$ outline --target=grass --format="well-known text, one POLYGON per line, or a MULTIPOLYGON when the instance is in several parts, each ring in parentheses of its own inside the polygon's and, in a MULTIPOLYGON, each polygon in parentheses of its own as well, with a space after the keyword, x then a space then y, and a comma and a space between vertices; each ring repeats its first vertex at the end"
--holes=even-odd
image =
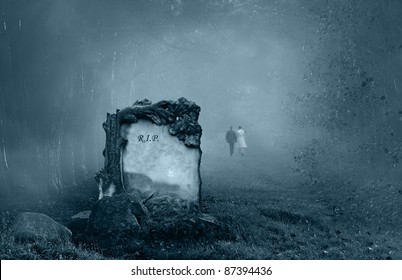
POLYGON ((11 225, 14 218, 12 214, 7 211, 3 211, 1 214, 0 255, 0 260, 11 259, 18 260, 22 259, 39 260, 65 260, 84 259, 82 260, 105 259, 102 255, 96 252, 71 243, 61 244, 55 245, 55 244, 43 241, 39 241, 32 243, 18 243, 14 241, 11 231, 11 225))
MULTIPOLYGON (((78 243, 59 246, 47 244, 16 244, 12 239, 9 229, 10 223, 17 212, 26 210, 42 212, 65 224, 67 218, 79 211, 88 210, 96 193, 96 186, 90 181, 84 188, 92 191, 88 194, 55 201, 49 200, 40 207, 36 204, 21 206, 13 202, 12 209, 3 206, 2 217, 0 255, 2 259, 193 259, 385 259, 402 259, 401 240, 402 216, 398 213, 402 205, 402 187, 395 183, 388 182, 384 179, 363 182, 358 186, 336 184, 332 186, 319 183, 312 185, 283 176, 278 167, 257 155, 229 158, 210 157, 204 155, 202 169, 203 182, 201 211, 213 217, 215 222, 201 220, 198 212, 190 212, 174 219, 158 220, 164 212, 155 215, 148 225, 148 230, 143 242, 133 249, 124 253, 103 255, 99 249, 82 246, 78 243)), ((282 170, 288 170, 286 166, 282 170)))

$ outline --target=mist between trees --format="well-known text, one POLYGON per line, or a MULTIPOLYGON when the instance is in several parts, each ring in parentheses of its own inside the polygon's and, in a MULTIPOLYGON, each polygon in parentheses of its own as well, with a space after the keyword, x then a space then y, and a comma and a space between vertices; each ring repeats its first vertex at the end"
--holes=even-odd
POLYGON ((62 190, 91 177, 103 164, 104 133, 101 125, 108 113, 130 105, 137 100, 146 98, 154 102, 164 99, 177 99, 183 96, 201 106, 200 122, 203 128, 202 147, 204 156, 220 154, 227 148, 224 135, 229 126, 241 125, 246 129, 250 155, 267 155, 267 160, 284 162, 289 168, 282 171, 299 175, 312 183, 329 182, 340 184, 383 177, 399 180, 402 133, 402 75, 402 4, 395 0, 373 1, 356 0, 318 1, 287 0, 267 1, 213 0, 95 1, 5 0, 0 5, 0 103, 1 193, 20 188, 45 194, 50 190, 62 190))

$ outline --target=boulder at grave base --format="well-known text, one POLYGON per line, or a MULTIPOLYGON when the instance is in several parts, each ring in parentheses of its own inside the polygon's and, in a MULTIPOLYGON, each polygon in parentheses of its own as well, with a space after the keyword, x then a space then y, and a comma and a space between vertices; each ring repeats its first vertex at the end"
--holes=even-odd
POLYGON ((40 213, 25 212, 18 215, 12 226, 13 235, 15 240, 18 242, 25 242, 46 241, 56 243, 64 243, 69 242, 72 236, 72 232, 66 227, 58 223, 48 216, 44 214, 40 213))
POLYGON ((104 197, 97 202, 93 208, 89 218, 86 230, 86 236, 87 240, 105 249, 111 249, 119 247, 125 247, 139 240, 139 233, 141 229, 141 225, 147 217, 148 213, 141 200, 138 196, 133 194, 122 193, 111 197, 104 197))

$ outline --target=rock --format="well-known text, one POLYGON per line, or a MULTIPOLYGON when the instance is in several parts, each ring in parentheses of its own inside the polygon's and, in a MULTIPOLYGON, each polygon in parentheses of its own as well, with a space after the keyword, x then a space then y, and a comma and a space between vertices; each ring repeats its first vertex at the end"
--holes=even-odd
POLYGON ((40 213, 25 212, 18 215, 12 226, 13 236, 17 242, 25 242, 46 241, 56 243, 64 243, 69 242, 72 236, 72 232, 66 227, 58 223, 48 216, 44 214, 40 213))
POLYGON ((70 223, 69 221, 68 227, 73 233, 74 234, 78 232, 82 232, 86 229, 90 214, 91 214, 91 211, 83 211, 73 215, 70 219, 70 223))
POLYGON ((91 213, 91 211, 83 211, 81 212, 80 212, 72 216, 71 219, 72 221, 81 220, 88 220, 91 213))
POLYGON ((144 206, 141 199, 135 194, 122 193, 111 197, 104 197, 95 204, 89 217, 88 224, 86 230, 86 239, 90 242, 95 244, 104 249, 111 249, 124 248, 131 245, 131 244, 139 242, 139 233, 141 229, 141 225, 145 222, 148 215, 148 211, 144 206))
POLYGON ((202 221, 201 222, 210 224, 217 225, 219 224, 218 219, 217 221, 216 217, 212 216, 213 215, 201 213, 198 217, 198 220, 202 221))

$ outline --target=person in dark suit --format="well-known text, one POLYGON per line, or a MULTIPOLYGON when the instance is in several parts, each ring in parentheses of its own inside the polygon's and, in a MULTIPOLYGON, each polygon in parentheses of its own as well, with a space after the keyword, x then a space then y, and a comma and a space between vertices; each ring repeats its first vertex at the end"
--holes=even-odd
POLYGON ((232 127, 230 127, 230 129, 226 134, 226 140, 229 144, 230 152, 230 156, 234 155, 233 154, 234 149, 234 145, 237 141, 237 136, 235 132, 234 132, 232 127))

